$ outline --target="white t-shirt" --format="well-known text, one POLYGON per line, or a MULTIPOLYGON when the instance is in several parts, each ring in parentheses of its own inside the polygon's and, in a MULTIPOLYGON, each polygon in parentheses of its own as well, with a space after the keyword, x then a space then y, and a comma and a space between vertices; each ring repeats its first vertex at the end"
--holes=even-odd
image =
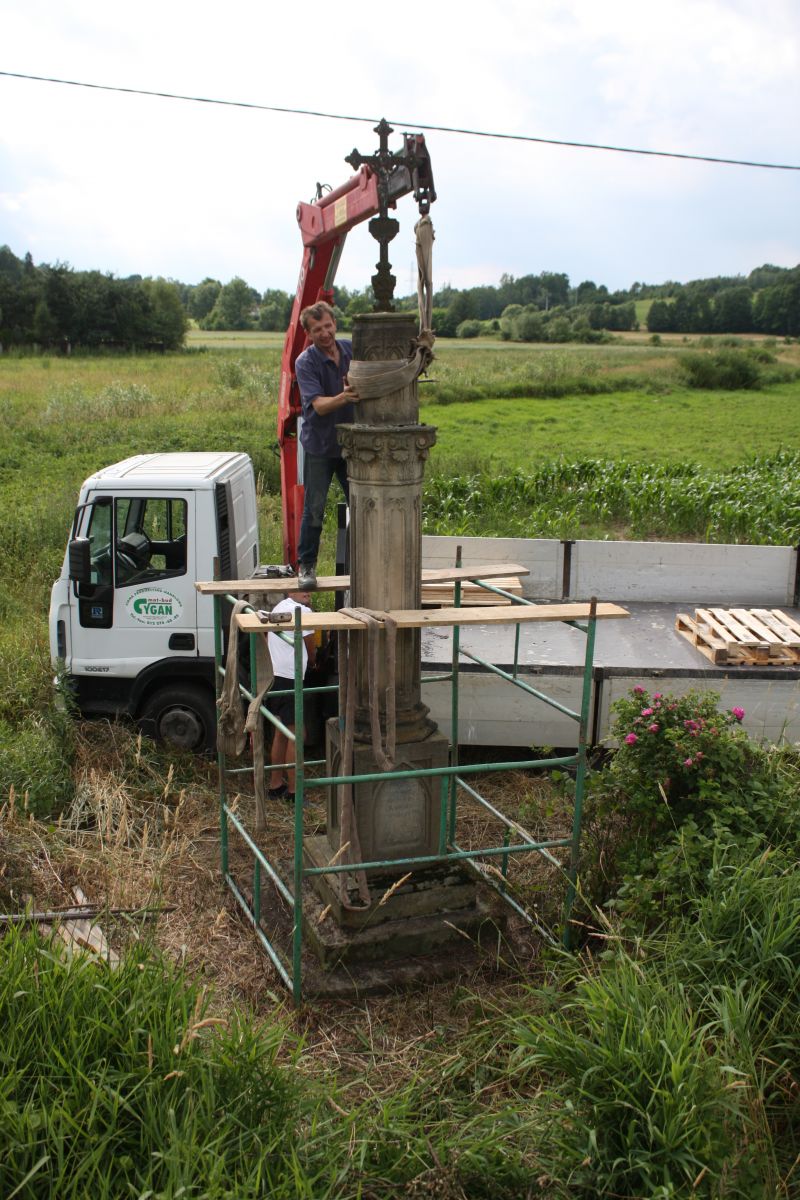
MULTIPOLYGON (((287 626, 285 638, 271 631, 268 635, 268 646, 273 666, 274 675, 288 679, 294 679, 294 610, 300 608, 302 612, 312 612, 310 608, 287 596, 272 609, 273 613, 287 612, 291 613, 292 619, 291 624, 287 626)), ((303 639, 302 654, 303 674, 307 666, 308 652, 303 639)))

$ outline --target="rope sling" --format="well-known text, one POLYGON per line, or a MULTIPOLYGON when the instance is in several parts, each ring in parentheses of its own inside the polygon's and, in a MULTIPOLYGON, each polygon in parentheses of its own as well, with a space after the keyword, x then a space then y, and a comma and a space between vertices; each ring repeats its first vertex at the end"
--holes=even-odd
POLYGON ((256 639, 256 693, 244 716, 239 692, 238 663, 239 628, 236 617, 250 606, 246 600, 239 600, 232 606, 225 674, 218 705, 218 746, 223 755, 239 757, 244 749, 248 734, 252 735, 257 832, 266 828, 264 752, 264 725, 260 711, 266 693, 272 686, 274 677, 271 659, 265 638, 256 639))

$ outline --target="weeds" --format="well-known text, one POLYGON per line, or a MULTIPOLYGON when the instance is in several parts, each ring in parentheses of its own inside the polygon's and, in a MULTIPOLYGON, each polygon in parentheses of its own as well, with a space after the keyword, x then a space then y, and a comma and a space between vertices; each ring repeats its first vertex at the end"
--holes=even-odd
POLYGON ((693 1193, 699 1196, 715 1196, 732 1152, 731 1119, 736 1113, 735 1095, 727 1089, 730 1078, 721 1062, 707 1052, 704 1027, 679 986, 643 969, 627 956, 600 974, 585 973, 573 994, 556 1012, 526 1018, 519 1024, 519 1045, 511 1069, 533 1079, 542 1071, 552 1081, 547 1095, 549 1115, 543 1131, 541 1151, 551 1174, 567 1182, 572 1195, 670 1198, 693 1193))
POLYGON ((166 964, 145 944, 132 948, 117 971, 78 957, 66 961, 56 945, 10 930, 0 942, 0 1022, 5 1031, 0 1099, 4 1141, 0 1151, 0 1194, 28 1199, 57 1196, 64 1200, 141 1194, 263 1197, 272 1186, 292 1180, 299 1106, 290 1066, 277 1065, 287 1039, 278 1024, 257 1031, 245 1022, 208 1017, 206 990, 166 964))

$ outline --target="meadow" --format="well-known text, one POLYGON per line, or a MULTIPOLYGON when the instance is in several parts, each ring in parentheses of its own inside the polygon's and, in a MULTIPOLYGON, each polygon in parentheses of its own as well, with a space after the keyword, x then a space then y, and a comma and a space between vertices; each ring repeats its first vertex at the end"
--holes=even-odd
MULTIPOLYGON (((274 413, 281 340, 274 335, 223 335, 193 340, 186 354, 138 357, 0 358, 2 536, 0 553, 0 909, 66 904, 76 882, 100 905, 165 907, 155 926, 107 917, 116 942, 131 949, 119 974, 78 959, 69 964, 49 942, 17 933, 0 939, 0 1021, 5 1031, 1 1096, 0 1194, 25 1198, 142 1196, 372 1198, 628 1197, 655 1200, 791 1197, 800 1184, 800 1123, 797 1116, 800 992, 800 762, 795 750, 753 746, 712 698, 631 697, 618 717, 622 736, 645 706, 664 708, 657 740, 634 742, 597 768, 588 804, 579 916, 583 951, 572 957, 542 946, 534 960, 411 995, 288 1010, 251 936, 226 905, 218 874, 214 774, 210 764, 172 759, 122 725, 77 722, 54 707, 45 627, 49 587, 58 572, 80 483, 94 469, 139 451, 235 449, 250 453, 259 478, 263 560, 281 555, 274 413), (704 740, 703 767, 687 769, 684 741, 695 729, 704 740)), ((430 532, 797 542, 800 522, 800 345, 695 345, 667 337, 654 346, 644 335, 597 348, 509 346, 481 341, 438 345, 430 381, 421 385, 422 418, 439 429, 425 490, 425 523, 430 532), (698 389, 687 383, 687 353, 749 355, 759 364, 757 387, 698 389)), ((534 783, 520 774, 509 779, 502 808, 530 824, 569 800, 569 778, 534 783)))

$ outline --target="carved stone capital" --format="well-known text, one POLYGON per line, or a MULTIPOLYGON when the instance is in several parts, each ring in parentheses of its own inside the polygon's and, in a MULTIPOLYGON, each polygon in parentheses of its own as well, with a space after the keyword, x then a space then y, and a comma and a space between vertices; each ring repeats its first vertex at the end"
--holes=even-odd
POLYGON ((424 464, 436 439, 436 427, 424 425, 384 426, 380 427, 347 425, 340 425, 337 431, 339 443, 348 465, 348 477, 353 484, 366 483, 381 485, 389 483, 421 484, 424 473, 424 464))

